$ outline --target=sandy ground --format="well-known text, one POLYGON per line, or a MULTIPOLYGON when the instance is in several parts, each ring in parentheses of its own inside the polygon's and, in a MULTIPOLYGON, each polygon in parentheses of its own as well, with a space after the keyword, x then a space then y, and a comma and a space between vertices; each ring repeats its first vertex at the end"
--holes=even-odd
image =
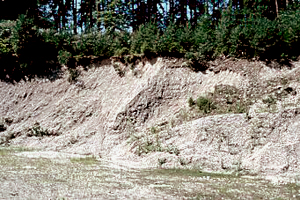
POLYGON ((30 151, 28 152, 24 149, 1 148, 0 153, 0 198, 3 199, 296 199, 300 198, 300 187, 295 184, 272 184, 271 182, 253 177, 243 177, 231 175, 221 174, 206 173, 194 170, 195 171, 157 169, 139 170, 113 164, 108 161, 94 159, 72 154, 53 152, 30 151))

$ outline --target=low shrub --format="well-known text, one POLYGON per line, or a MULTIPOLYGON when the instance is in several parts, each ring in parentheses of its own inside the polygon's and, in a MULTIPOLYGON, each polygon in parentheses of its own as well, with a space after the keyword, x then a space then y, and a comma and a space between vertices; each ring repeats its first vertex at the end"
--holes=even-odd
POLYGON ((217 108, 215 106, 211 99, 203 96, 200 96, 197 100, 196 104, 199 109, 200 110, 204 112, 205 113, 210 113, 211 111, 212 110, 217 108))
POLYGON ((80 75, 80 71, 76 69, 68 68, 69 75, 68 80, 68 82, 72 83, 76 82, 78 78, 80 75))
POLYGON ((195 104, 195 103, 192 97, 191 96, 188 100, 188 103, 189 107, 193 107, 195 104))
POLYGON ((4 123, 0 122, 0 132, 2 132, 6 130, 6 127, 4 123))
POLYGON ((2 144, 6 145, 10 143, 10 140, 14 139, 16 136, 16 134, 12 132, 9 131, 7 132, 3 135, 0 137, 0 144, 2 144))
POLYGON ((180 153, 179 149, 175 146, 171 145, 172 146, 168 146, 166 150, 166 152, 171 153, 169 154, 174 154, 178 156, 180 153))
POLYGON ((161 166, 167 162, 167 159, 165 158, 158 158, 158 162, 159 166, 161 166))
POLYGON ((72 56, 73 55, 69 52, 64 50, 60 50, 58 53, 58 61, 60 65, 66 65, 69 61, 72 56))
POLYGON ((59 134, 52 132, 54 131, 49 131, 48 129, 44 128, 41 127, 39 123, 40 122, 36 122, 32 127, 28 129, 28 131, 27 136, 30 137, 34 136, 37 137, 49 136, 53 135, 57 135, 59 134))

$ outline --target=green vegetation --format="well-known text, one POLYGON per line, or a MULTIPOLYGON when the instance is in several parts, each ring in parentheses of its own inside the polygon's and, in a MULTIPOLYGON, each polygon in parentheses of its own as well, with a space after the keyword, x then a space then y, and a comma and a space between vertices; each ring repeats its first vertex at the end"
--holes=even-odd
POLYGON ((0 132, 2 132, 6 130, 6 127, 4 123, 2 122, 0 122, 0 132))
POLYGON ((25 147, 0 147, 0 156, 2 156, 17 152, 32 151, 34 151, 34 149, 25 147))
POLYGON ((147 154, 151 152, 162 152, 163 150, 163 149, 160 143, 157 143, 148 139, 147 137, 145 141, 141 141, 136 150, 136 154, 140 156, 140 155, 145 154, 147 154))
MULTIPOLYGON (((196 101, 196 102, 190 97, 188 100, 189 107, 193 108, 196 106, 197 110, 201 112, 201 114, 205 115, 212 114, 236 113, 247 113, 249 109, 250 104, 250 100, 243 97, 243 91, 240 91, 236 88, 232 86, 226 85, 216 85, 213 93, 210 93, 205 96, 199 96, 196 101)), ((186 117, 184 118, 188 118, 190 117, 186 117)))
POLYGON ((200 96, 197 100, 197 103, 196 104, 199 109, 200 110, 204 112, 205 113, 210 113, 212 109, 215 109, 215 105, 214 107, 212 100, 208 98, 200 96))
POLYGON ((173 176, 175 175, 180 177, 181 176, 185 177, 189 176, 202 177, 223 178, 238 178, 240 177, 232 174, 218 173, 214 173, 204 172, 200 170, 192 169, 179 169, 175 168, 173 169, 157 169, 152 172, 152 173, 162 175, 169 176, 173 176))
POLYGON ((95 156, 87 156, 85 157, 75 158, 71 158, 70 161, 74 163, 81 163, 86 165, 90 165, 98 163, 98 162, 95 156))
POLYGON ((263 99, 263 103, 270 105, 268 106, 275 104, 276 104, 276 99, 274 98, 270 95, 265 99, 263 99))
POLYGON ((179 149, 175 146, 173 145, 163 146, 162 143, 162 138, 160 135, 160 131, 162 131, 158 128, 153 126, 148 131, 141 133, 135 133, 133 132, 129 133, 129 138, 128 142, 129 144, 133 144, 135 148, 135 153, 140 156, 143 154, 147 154, 153 152, 166 152, 172 154, 179 155, 180 153, 179 149))
POLYGON ((68 68, 69 74, 68 80, 71 84, 72 83, 76 82, 78 77, 79 77, 80 73, 81 72, 76 69, 69 68, 69 70, 68 68))
POLYGON ((195 105, 195 103, 192 97, 191 96, 188 100, 188 104, 190 108, 191 107, 195 105))
POLYGON ((167 159, 165 158, 158 158, 158 162, 159 166, 161 166, 166 163, 167 159))
POLYGON ((180 153, 180 152, 177 147, 172 145, 165 147, 163 147, 160 141, 154 141, 148 138, 144 138, 139 141, 137 146, 136 151, 135 153, 140 156, 140 155, 145 154, 147 154, 153 152, 166 152, 172 154, 179 155, 180 153))
POLYGON ((47 130, 49 129, 43 128, 41 127, 39 122, 36 122, 32 127, 28 129, 28 131, 27 136, 32 137, 32 136, 39 137, 58 135, 59 134, 52 131, 47 130))
POLYGON ((1 118, 0 121, 0 132, 4 132, 1 136, 0 137, 0 145, 2 144, 6 145, 9 144, 10 140, 11 140, 16 137, 16 134, 12 132, 7 130, 7 129, 11 124, 13 121, 13 119, 9 117, 4 117, 6 118, 1 118), (5 132, 3 131, 7 131, 5 132))
MULTIPOLYGON (((184 57, 186 61, 186 66, 198 71, 205 69, 206 62, 221 56, 244 58, 255 58, 260 59, 268 63, 275 62, 288 65, 291 60, 295 60, 299 57, 300 37, 300 9, 292 2, 289 7, 283 7, 276 11, 266 3, 261 1, 254 5, 249 2, 242 8, 236 8, 229 12, 230 5, 216 16, 205 14, 192 14, 189 22, 186 17, 182 16, 176 20, 173 11, 165 12, 167 22, 146 20, 142 21, 136 20, 147 16, 135 16, 127 6, 127 11, 119 11, 121 16, 111 15, 116 5, 125 9, 126 5, 119 0, 111 4, 107 3, 103 4, 104 9, 109 9, 98 16, 100 21, 97 25, 106 27, 104 31, 100 31, 100 27, 93 29, 95 23, 85 19, 85 23, 91 25, 78 35, 76 25, 73 31, 57 27, 61 26, 55 20, 51 26, 51 19, 46 17, 50 28, 44 30, 37 16, 41 14, 31 12, 20 14, 16 21, 3 20, 0 24, 0 79, 8 81, 18 81, 26 76, 30 78, 37 76, 50 76, 54 69, 59 71, 61 64, 73 69, 80 65, 87 66, 95 62, 114 56, 118 57, 133 68, 137 60, 135 55, 140 54, 148 58, 159 56, 184 57), (120 13, 130 13, 129 18, 125 19, 120 13), (132 25, 133 31, 128 28, 132 25)), ((197 103, 206 114, 211 110, 211 102, 198 98, 197 103)), ((93 11, 80 10, 81 17, 93 11)), ((119 68, 116 68, 120 76, 124 76, 124 71, 119 68)), ((72 74, 70 80, 76 79, 76 74, 72 74)), ((188 104, 193 107, 193 100, 188 104)), ((49 3, 45 1, 43 5, 49 3)), ((154 8, 153 12, 158 12, 154 8)), ((65 21, 62 26, 66 26, 65 21)))

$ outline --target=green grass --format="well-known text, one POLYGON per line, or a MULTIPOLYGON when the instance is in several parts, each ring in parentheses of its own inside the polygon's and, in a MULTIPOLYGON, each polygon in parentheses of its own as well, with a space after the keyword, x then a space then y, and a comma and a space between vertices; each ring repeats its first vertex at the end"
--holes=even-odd
POLYGON ((0 156, 9 155, 7 154, 18 152, 30 151, 34 151, 35 149, 24 147, 0 147, 0 156))
POLYGON ((98 162, 95 156, 86 156, 88 157, 76 158, 72 158, 69 160, 73 163, 81 163, 86 165, 90 165, 95 164, 98 162))
POLYGON ((238 178, 241 176, 233 175, 234 174, 216 173, 204 172, 200 170, 192 169, 179 169, 173 168, 175 169, 158 169, 151 172, 152 173, 157 175, 176 176, 181 176, 188 177, 186 176, 203 177, 208 177, 208 176, 212 178, 238 178))

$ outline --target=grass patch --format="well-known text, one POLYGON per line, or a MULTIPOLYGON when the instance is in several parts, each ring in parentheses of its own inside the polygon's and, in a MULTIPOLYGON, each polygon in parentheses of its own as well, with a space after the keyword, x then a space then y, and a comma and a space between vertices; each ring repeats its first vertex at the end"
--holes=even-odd
POLYGON ((217 173, 204 172, 200 170, 192 169, 156 169, 150 172, 157 175, 174 176, 181 176, 185 177, 189 176, 198 177, 203 177, 220 178, 239 178, 240 176, 235 175, 231 174, 217 173))
POLYGON ((6 149, 0 149, 0 156, 3 156, 8 154, 12 152, 6 149))
POLYGON ((33 151, 35 150, 35 149, 24 147, 0 147, 0 156, 2 156, 17 152, 33 151))
POLYGON ((90 165, 98 163, 98 161, 95 156, 88 156, 86 157, 76 158, 72 158, 69 160, 73 163, 81 163, 86 165, 90 165))

